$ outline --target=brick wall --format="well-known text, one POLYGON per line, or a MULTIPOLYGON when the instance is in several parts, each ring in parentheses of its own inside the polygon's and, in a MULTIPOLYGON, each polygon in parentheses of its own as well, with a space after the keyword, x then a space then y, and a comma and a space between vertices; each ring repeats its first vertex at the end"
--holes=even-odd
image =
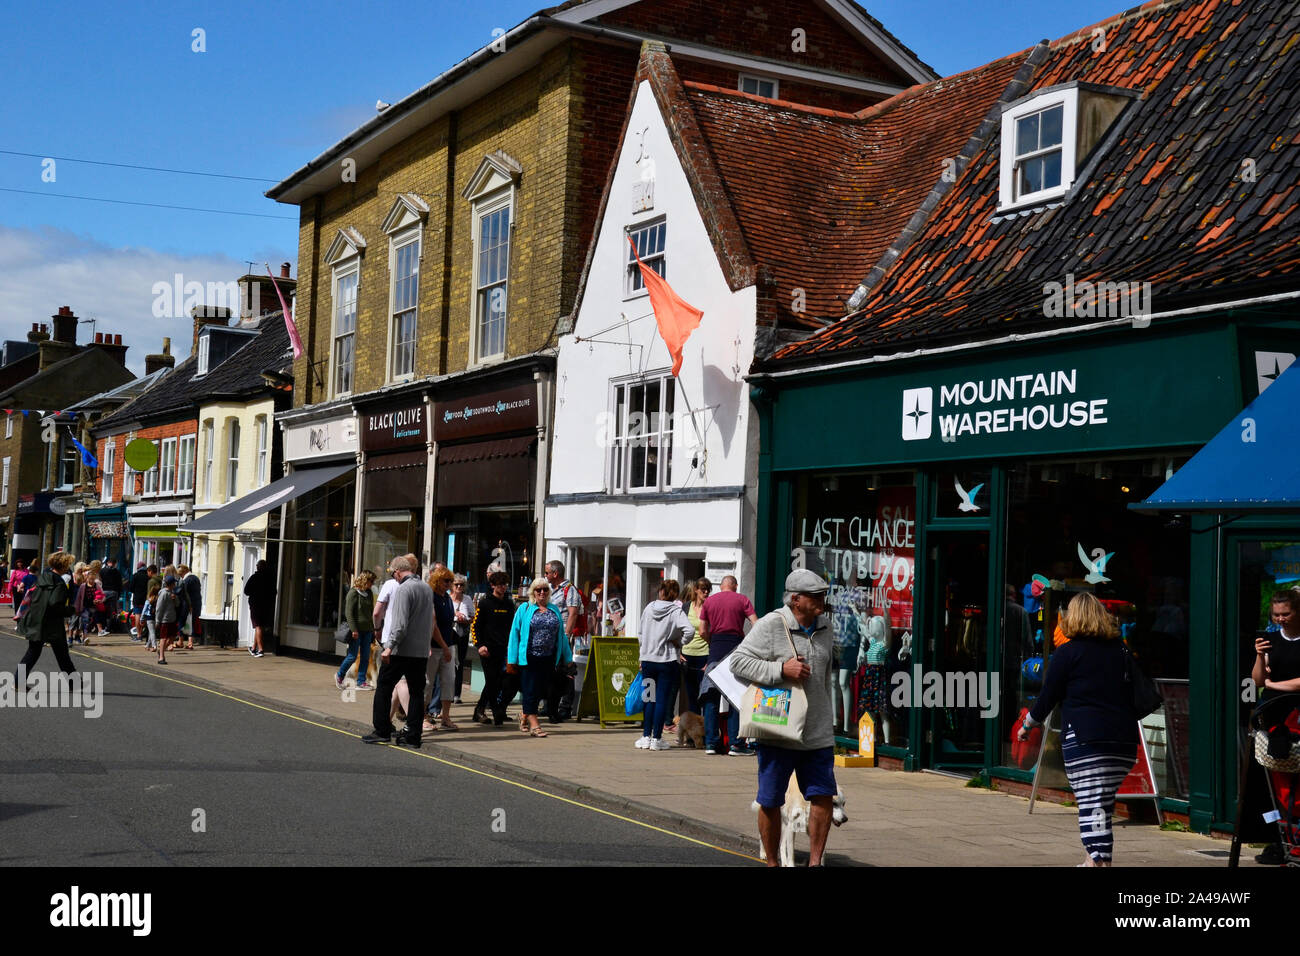
MULTIPOLYGON (((779 82, 778 95, 779 99, 806 105, 845 112, 857 112, 886 98, 878 94, 843 92, 788 81, 782 78, 779 82)), ((725 89, 738 89, 740 71, 715 64, 708 64, 679 58, 673 62, 682 81, 705 83, 725 89)))
POLYGON ((810 0, 778 0, 737 4, 735 11, 727 11, 715 0, 660 0, 654 3, 636 3, 596 19, 597 24, 629 28, 663 38, 691 41, 762 58, 910 85, 895 69, 847 33, 841 25, 810 0), (792 51, 794 29, 806 30, 806 51, 792 51))
MULTIPOLYGON (((165 438, 178 438, 182 436, 197 436, 197 420, 182 421, 149 427, 133 433, 122 433, 107 439, 99 439, 96 444, 96 456, 101 463, 95 482, 95 493, 97 501, 103 502, 103 474, 104 450, 107 443, 115 444, 113 483, 111 502, 120 504, 124 493, 139 495, 143 488, 143 473, 133 473, 134 487, 124 490, 123 485, 125 467, 124 462, 125 447, 129 440, 139 438, 160 442, 165 438)), ((192 497, 191 491, 173 495, 160 496, 165 500, 171 497, 192 497)))

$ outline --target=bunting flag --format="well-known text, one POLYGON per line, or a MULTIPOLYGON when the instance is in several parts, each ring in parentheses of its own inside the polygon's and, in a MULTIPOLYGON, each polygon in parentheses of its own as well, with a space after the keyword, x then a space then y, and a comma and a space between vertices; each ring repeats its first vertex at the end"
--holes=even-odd
POLYGON ((81 457, 82 464, 89 468, 98 469, 98 462, 96 457, 83 445, 79 442, 70 429, 68 429, 68 434, 72 443, 79 452, 81 457))
POLYGON ((682 365, 684 345, 691 333, 700 323, 703 313, 680 298, 660 275, 641 261, 632 237, 628 237, 648 293, 659 331, 673 360, 672 375, 677 376, 682 365))
POLYGON ((280 289, 270 268, 269 263, 264 263, 282 307, 283 316, 292 346, 294 359, 298 359, 305 351, 293 317, 280 289))

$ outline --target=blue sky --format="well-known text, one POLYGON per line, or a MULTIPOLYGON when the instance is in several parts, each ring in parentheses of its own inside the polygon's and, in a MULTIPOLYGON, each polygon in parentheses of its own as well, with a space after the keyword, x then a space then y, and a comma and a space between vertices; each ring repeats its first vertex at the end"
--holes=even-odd
MULTIPOLYGON (((189 319, 153 317, 153 284, 182 273, 186 280, 229 282, 254 263, 290 261, 296 276, 297 209, 267 200, 262 193, 373 115, 376 98, 393 103, 490 40, 494 28, 510 28, 541 8, 536 0, 490 0, 470 5, 444 2, 269 2, 209 4, 52 2, 28 7, 10 31, 4 59, 5 119, 0 137, 0 151, 0 338, 23 338, 32 321, 45 321, 61 304, 97 321, 96 330, 122 333, 135 371, 166 334, 187 348, 189 319), (217 173, 249 179, 212 178, 83 164, 69 158, 217 173), (81 196, 256 214, 231 215, 57 198, 81 196), (205 52, 194 52, 194 29, 202 29, 205 52)), ((864 3, 869 12, 941 74, 954 73, 1095 23, 1132 5, 1131 0, 1076 0, 1068 5, 1006 0, 878 0, 864 3)))

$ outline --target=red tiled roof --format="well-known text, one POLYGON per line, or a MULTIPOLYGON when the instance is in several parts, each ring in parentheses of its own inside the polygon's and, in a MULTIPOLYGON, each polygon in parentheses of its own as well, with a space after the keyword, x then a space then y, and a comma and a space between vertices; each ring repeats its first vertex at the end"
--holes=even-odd
POLYGON ((1223 0, 1186 0, 1148 4, 1101 23, 1106 48, 1098 51, 1092 26, 1052 44, 1032 80, 1033 90, 1076 81, 1126 88, 1140 95, 1120 118, 1065 201, 1031 213, 997 218, 1000 146, 996 128, 901 256, 865 296, 860 311, 777 353, 775 361, 814 362, 833 354, 879 350, 924 338, 928 344, 973 339, 1084 320, 1045 318, 1043 285, 1053 281, 1150 282, 1155 313, 1296 288, 1300 269, 1300 82, 1300 2, 1246 3, 1223 0))
POLYGON ((1028 54, 1017 54, 974 71, 915 87, 855 115, 780 101, 697 83, 680 83, 667 52, 647 48, 643 53, 640 77, 650 78, 713 237, 720 261, 734 289, 759 281, 774 302, 776 320, 789 326, 820 328, 827 318, 843 314, 867 267, 879 260, 944 175, 946 159, 955 163, 974 129, 1003 94, 1028 54), (797 307, 798 290, 803 290, 803 310, 797 307))

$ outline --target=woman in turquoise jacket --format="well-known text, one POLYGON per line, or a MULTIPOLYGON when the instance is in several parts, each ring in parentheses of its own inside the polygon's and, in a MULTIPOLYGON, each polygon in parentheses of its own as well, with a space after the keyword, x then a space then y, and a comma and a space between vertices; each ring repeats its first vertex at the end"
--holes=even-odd
POLYGON ((550 603, 550 587, 545 578, 536 578, 530 587, 530 601, 518 608, 512 623, 507 654, 507 671, 519 674, 522 696, 521 731, 536 737, 549 736, 540 727, 537 714, 539 698, 548 697, 548 713, 554 714, 558 708, 560 681, 551 681, 557 666, 566 666, 573 658, 565 632, 560 608, 550 603))

